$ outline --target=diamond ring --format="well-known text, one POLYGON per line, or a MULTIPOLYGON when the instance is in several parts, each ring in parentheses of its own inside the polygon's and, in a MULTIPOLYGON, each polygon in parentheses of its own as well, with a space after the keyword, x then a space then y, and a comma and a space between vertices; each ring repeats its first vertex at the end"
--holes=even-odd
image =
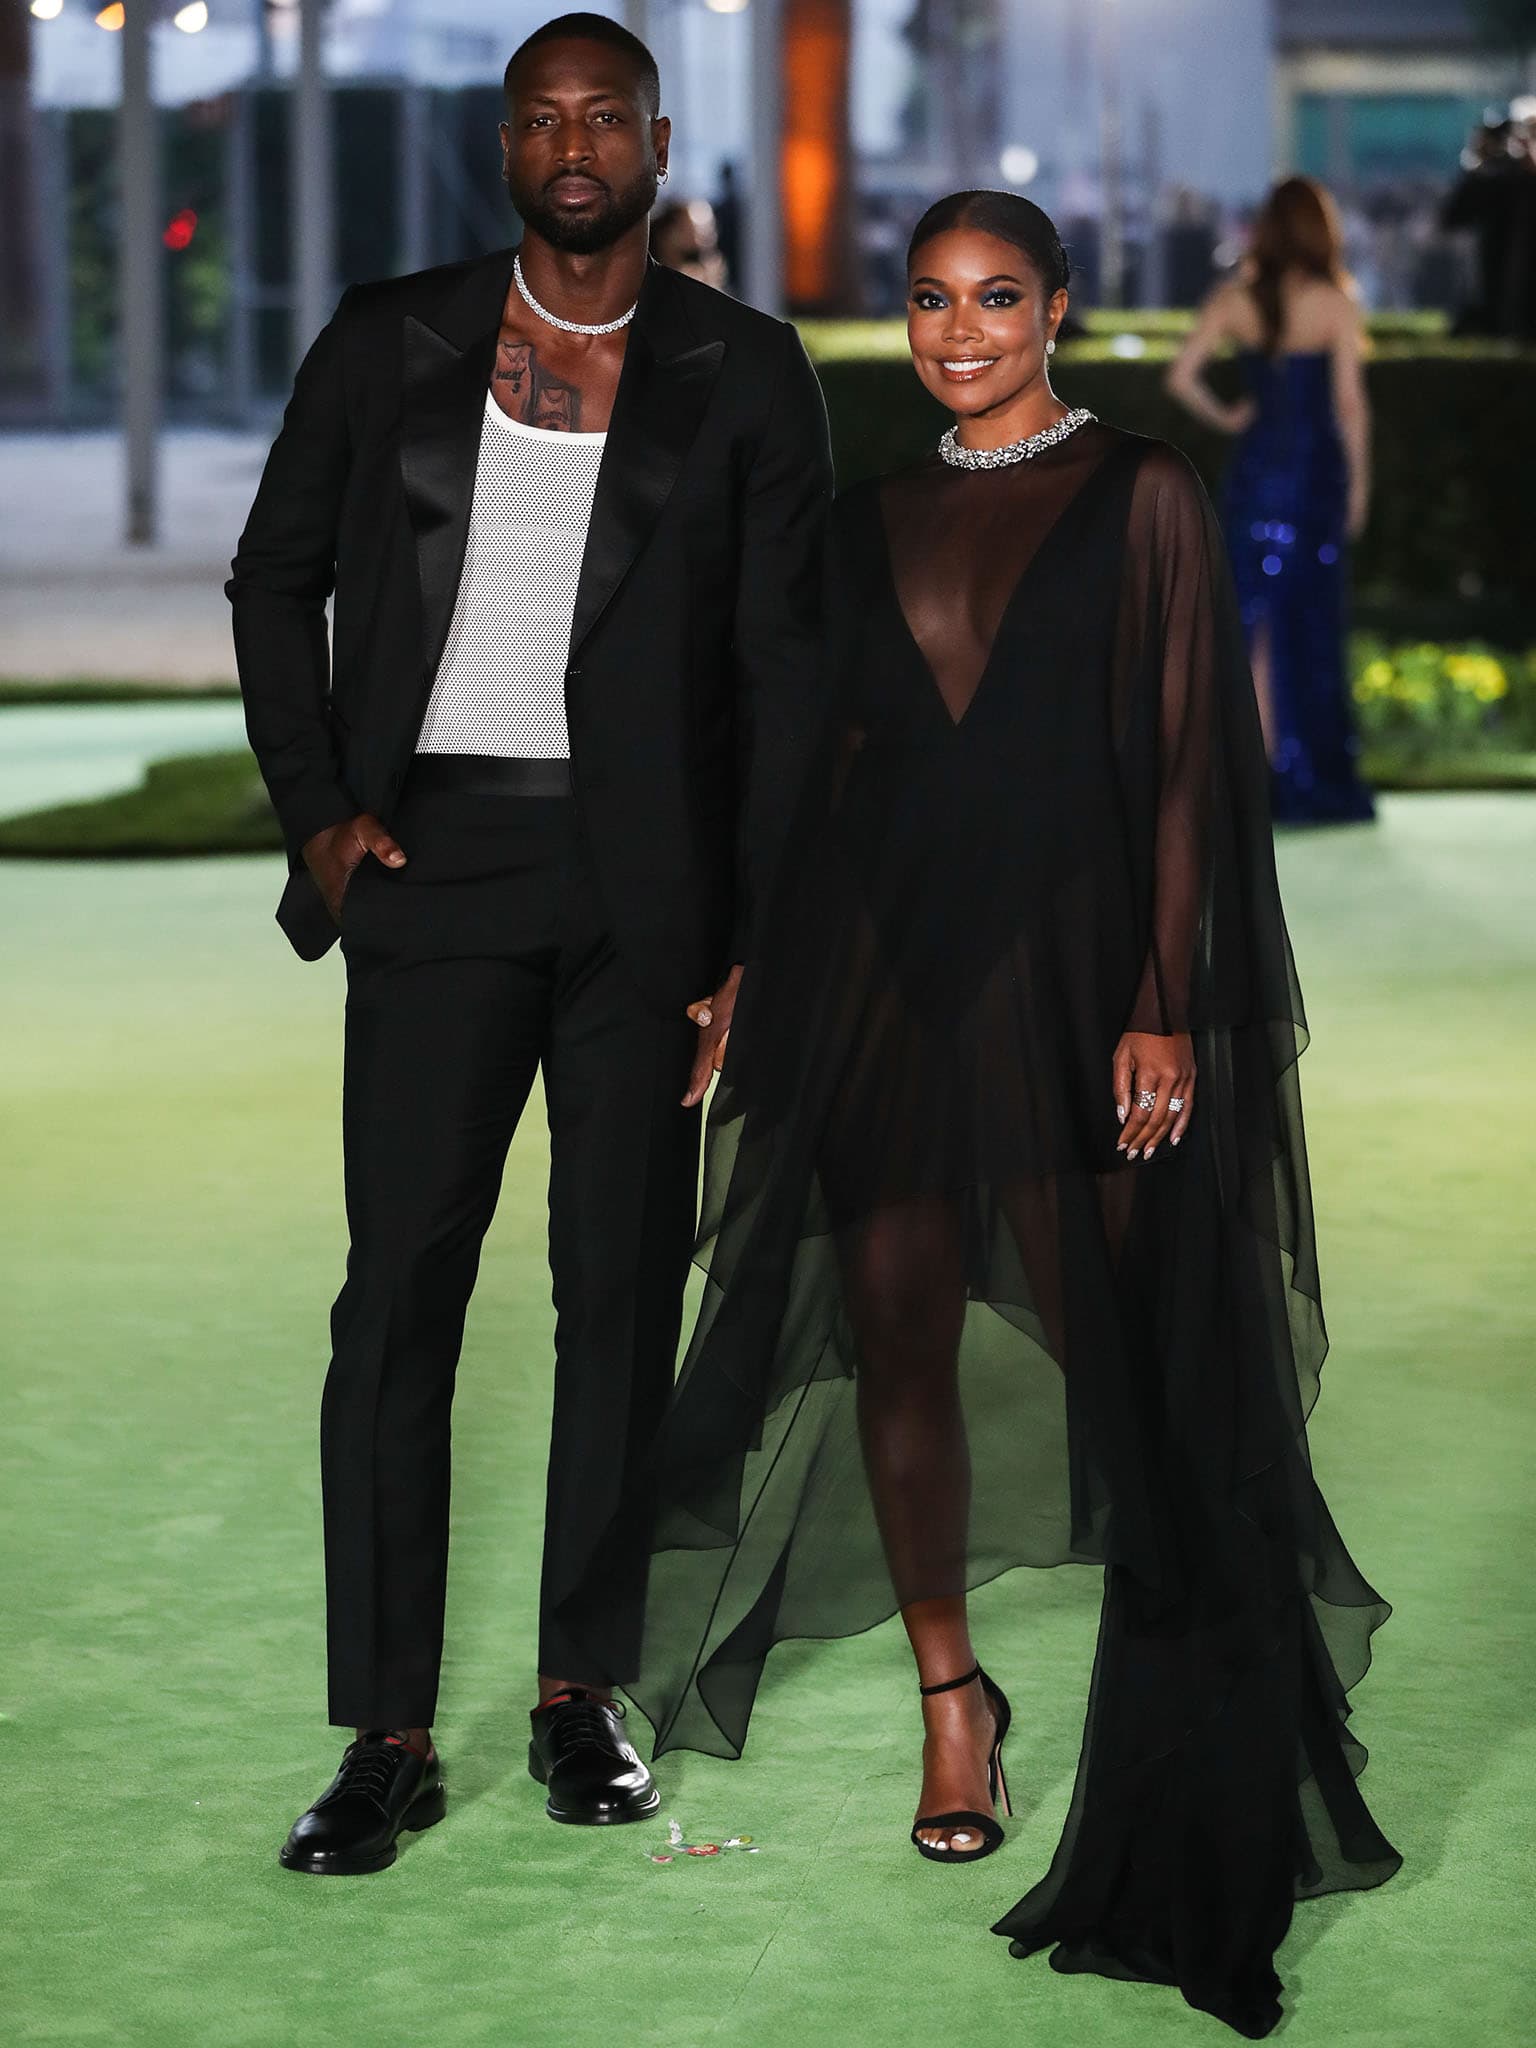
POLYGON ((1143 1090, 1138 1093, 1137 1106, 1141 1111, 1151 1111, 1156 1105, 1156 1091, 1143 1090))
POLYGON ((1182 1112, 1185 1106, 1184 1098, 1172 1097, 1169 1102, 1169 1109, 1176 1114, 1182 1112))

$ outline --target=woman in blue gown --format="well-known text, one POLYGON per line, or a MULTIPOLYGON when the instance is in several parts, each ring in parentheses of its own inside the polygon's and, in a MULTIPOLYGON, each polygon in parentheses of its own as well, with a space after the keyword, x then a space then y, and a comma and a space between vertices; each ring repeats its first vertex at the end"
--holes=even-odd
POLYGON ((1273 809, 1278 823, 1355 822, 1373 816, 1372 796, 1360 778, 1346 658, 1348 545, 1364 528, 1369 505, 1370 425, 1362 371, 1365 332, 1342 265, 1338 224, 1327 194, 1310 179, 1290 178, 1274 188, 1256 223, 1251 254, 1239 277, 1215 291, 1169 377, 1169 389, 1195 416, 1238 438, 1225 492, 1223 519, 1273 772, 1273 809), (1222 402, 1203 380, 1205 363, 1227 346, 1238 352, 1248 395, 1233 405, 1222 402))

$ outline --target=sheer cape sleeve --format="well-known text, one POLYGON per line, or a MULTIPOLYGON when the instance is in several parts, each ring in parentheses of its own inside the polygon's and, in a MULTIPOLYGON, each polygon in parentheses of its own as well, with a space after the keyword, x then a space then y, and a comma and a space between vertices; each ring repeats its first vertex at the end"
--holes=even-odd
POLYGON ((1125 1029, 1165 1034, 1235 1023, 1262 1013, 1306 1031, 1274 871, 1265 759, 1243 636, 1214 511, 1190 465, 1173 450, 1153 443, 1137 468, 1128 511, 1117 687, 1125 693, 1119 767, 1129 812, 1136 819, 1135 883, 1147 935, 1145 957, 1125 1029))
POLYGON ((1123 1244, 1120 1284, 1155 1307, 1161 1328, 1141 1357, 1159 1389, 1149 1527, 1130 1542, 1110 1507, 1103 1613, 1080 1766, 1066 1827, 1048 1875, 995 1926, 1019 1957, 1050 1947, 1055 1968, 1167 1982, 1250 2038, 1267 2034, 1282 2016, 1273 1956, 1289 1924, 1292 1898, 1379 1884, 1400 1865, 1355 1785, 1366 1753, 1349 1729, 1347 1694, 1369 1666, 1371 1636, 1390 1611, 1351 1560, 1312 1474, 1305 1429, 1326 1352, 1297 1068, 1308 1032, 1275 877, 1265 758, 1239 619, 1215 518, 1197 479, 1174 451, 1153 447, 1140 460, 1129 500, 1116 677, 1118 756, 1131 868, 1146 948, 1126 1028, 1194 1036, 1200 1138, 1178 1186, 1132 1221, 1123 1244))

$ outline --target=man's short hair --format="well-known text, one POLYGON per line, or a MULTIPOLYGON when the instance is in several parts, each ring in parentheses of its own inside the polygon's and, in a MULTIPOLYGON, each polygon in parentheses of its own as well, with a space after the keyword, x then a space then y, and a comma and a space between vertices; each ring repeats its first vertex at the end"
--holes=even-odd
POLYGON ((552 19, 531 33, 513 53, 504 73, 504 92, 509 104, 512 98, 515 73, 522 59, 537 47, 555 41, 582 40, 598 42, 623 52, 634 64, 642 96, 653 119, 659 114, 660 100, 659 72, 656 61, 647 46, 623 25, 609 17, 589 12, 571 12, 552 19))

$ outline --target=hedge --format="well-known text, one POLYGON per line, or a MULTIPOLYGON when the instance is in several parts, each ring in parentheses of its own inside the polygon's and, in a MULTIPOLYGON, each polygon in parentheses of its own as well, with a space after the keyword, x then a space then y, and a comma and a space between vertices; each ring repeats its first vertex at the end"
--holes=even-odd
POLYGON ((0 820, 0 856, 31 858, 125 858, 190 856, 278 851, 282 838, 253 757, 244 748, 174 757, 150 765, 137 788, 0 820))
POLYGON ((0 709, 156 702, 178 703, 239 700, 239 685, 233 680, 186 683, 162 680, 77 675, 63 678, 0 677, 0 709))

